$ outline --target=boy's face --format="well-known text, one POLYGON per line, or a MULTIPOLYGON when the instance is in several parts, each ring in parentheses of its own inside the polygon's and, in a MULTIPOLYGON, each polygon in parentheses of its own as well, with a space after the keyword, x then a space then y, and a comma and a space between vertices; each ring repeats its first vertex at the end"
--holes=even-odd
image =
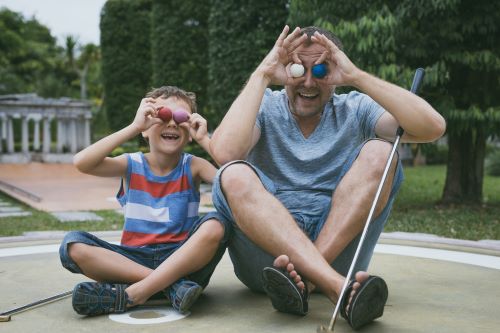
MULTIPOLYGON (((156 124, 150 127, 149 129, 142 133, 143 137, 147 138, 149 142, 150 150, 168 154, 180 153, 191 139, 189 133, 189 123, 187 122, 177 124, 172 117, 169 122, 164 122, 161 124, 156 124)), ((185 110, 188 114, 192 114, 190 107, 185 101, 176 97, 162 98, 160 97, 155 100, 155 107, 157 110, 163 107, 167 107, 174 111, 180 109, 185 110)))

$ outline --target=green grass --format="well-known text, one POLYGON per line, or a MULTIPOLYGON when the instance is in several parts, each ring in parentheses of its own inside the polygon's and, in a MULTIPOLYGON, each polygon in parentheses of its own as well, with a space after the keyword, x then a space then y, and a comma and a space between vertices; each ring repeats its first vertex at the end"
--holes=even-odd
MULTIPOLYGON (((389 232, 396 231, 428 233, 446 237, 474 240, 485 239, 500 239, 500 177, 485 176, 483 191, 484 195, 484 204, 480 206, 468 206, 464 205, 442 206, 437 204, 441 196, 444 183, 446 170, 445 166, 410 167, 405 168, 405 180, 394 205, 393 211, 384 231, 389 232)), ((49 214, 32 209, 0 193, 0 200, 12 202, 32 212, 33 216, 0 218, 0 236, 9 236, 20 235, 24 232, 29 231, 60 230, 85 230, 89 231, 108 230, 121 230, 123 223, 123 216, 111 210, 96 211, 96 213, 105 219, 101 221, 62 223, 49 214)))
POLYGON ((50 214, 45 212, 36 210, 0 192, 0 200, 12 203, 14 205, 22 207, 23 209, 32 213, 30 216, 8 217, 0 218, 0 236, 13 236, 22 235, 23 232, 32 231, 65 230, 67 231, 72 230, 99 231, 108 230, 121 230, 123 226, 123 215, 111 210, 103 210, 94 212, 103 218, 103 221, 60 222, 50 214))
POLYGON ((446 166, 411 167, 405 168, 405 180, 394 205, 392 213, 384 231, 388 232, 397 231, 427 233, 447 237, 473 240, 488 239, 500 239, 500 177, 485 176, 483 188, 484 204, 479 206, 457 205, 444 206, 438 204, 442 194, 446 173, 446 166))

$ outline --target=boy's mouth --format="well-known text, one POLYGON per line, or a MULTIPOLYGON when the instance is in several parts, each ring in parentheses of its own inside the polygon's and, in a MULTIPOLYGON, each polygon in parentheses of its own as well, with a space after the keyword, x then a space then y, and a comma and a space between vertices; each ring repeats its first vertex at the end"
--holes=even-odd
POLYGON ((170 141, 174 141, 179 139, 181 137, 178 134, 165 132, 163 133, 161 133, 161 135, 162 139, 170 141))

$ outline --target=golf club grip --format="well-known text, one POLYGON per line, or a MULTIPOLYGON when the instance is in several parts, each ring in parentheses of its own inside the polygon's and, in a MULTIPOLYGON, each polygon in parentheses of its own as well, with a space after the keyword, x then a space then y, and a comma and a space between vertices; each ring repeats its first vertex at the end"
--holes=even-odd
MULTIPOLYGON (((414 77, 411 87, 410 91, 416 95, 422 83, 425 73, 424 69, 422 68, 417 68, 414 77)), ((396 134, 397 136, 401 136, 405 133, 402 127, 399 127, 396 134)))
POLYGON ((425 73, 424 69, 422 68, 418 68, 415 73, 413 81, 411 87, 410 91, 416 95, 422 83, 425 73))

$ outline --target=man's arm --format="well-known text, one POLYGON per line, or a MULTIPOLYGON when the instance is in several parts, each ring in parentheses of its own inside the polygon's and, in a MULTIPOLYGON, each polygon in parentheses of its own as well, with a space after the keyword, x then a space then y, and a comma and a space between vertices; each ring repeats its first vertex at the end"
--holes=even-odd
POLYGON ((378 121, 375 130, 377 136, 389 140, 394 138, 398 126, 401 126, 405 132, 402 138, 403 142, 429 142, 434 141, 441 137, 444 133, 446 126, 444 118, 429 104, 423 99, 411 92, 396 85, 387 82, 364 72, 360 71, 353 86, 364 92, 372 98, 388 112, 383 114, 378 121))
POLYGON ((220 166, 230 161, 240 159, 245 159, 251 149, 256 143, 260 136, 260 131, 255 124, 258 111, 265 91, 270 81, 257 69, 251 76, 249 80, 240 94, 233 103, 220 124, 213 134, 210 143, 210 149, 212 156, 220 166))
POLYGON ((443 135, 446 127, 445 119, 431 106, 425 100, 405 89, 375 77, 357 68, 339 48, 324 36, 316 32, 312 39, 325 47, 327 51, 318 59, 317 63, 328 62, 331 70, 325 78, 329 84, 340 86, 347 85, 355 87, 372 98, 388 112, 383 114, 377 123, 375 130, 377 136, 387 139, 393 139, 399 125, 404 129, 405 133, 402 139, 407 142, 428 142, 436 140, 443 135))
POLYGON ((219 126, 212 136, 210 144, 210 149, 216 162, 220 165, 224 164, 232 160, 241 159, 245 159, 250 151, 258 141, 260 134, 260 130, 255 126, 256 119, 265 90, 269 84, 284 85, 299 80, 291 77, 287 72, 286 66, 292 61, 292 52, 308 37, 304 34, 302 36, 298 27, 288 36, 289 27, 286 25, 277 40, 273 48, 250 77, 243 90, 233 103, 219 126))

